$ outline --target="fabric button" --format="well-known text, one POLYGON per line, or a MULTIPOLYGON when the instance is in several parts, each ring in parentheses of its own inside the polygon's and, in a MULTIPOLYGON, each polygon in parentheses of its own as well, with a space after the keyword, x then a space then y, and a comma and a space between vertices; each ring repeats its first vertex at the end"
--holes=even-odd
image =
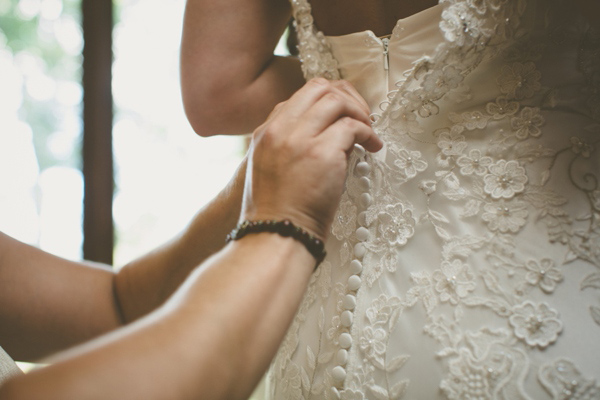
POLYGON ((341 395, 339 390, 334 386, 333 385, 330 389, 329 387, 329 393, 331 393, 331 395, 330 397, 335 400, 340 400, 342 399, 342 395, 341 395))
POLYGON ((366 191, 370 189, 371 185, 371 180, 367 177, 364 176, 360 178, 358 182, 358 185, 361 190, 366 191))
POLYGON ((356 306, 356 297, 352 295, 348 294, 349 295, 346 295, 343 301, 343 305, 346 310, 353 310, 356 306))
POLYGON ((357 275, 353 275, 349 277, 348 282, 348 288, 353 291, 354 291, 358 290, 361 286, 362 282, 361 278, 357 275))
POLYGON ((339 338, 339 343, 341 348, 343 349, 347 349, 351 347, 352 343, 352 338, 350 334, 348 333, 342 333, 339 338))
POLYGON ((347 310, 342 313, 340 318, 341 322, 344 327, 349 327, 352 325, 353 319, 353 313, 350 311, 347 310))
POLYGON ((360 197, 360 201, 363 207, 368 207, 372 202, 372 196, 368 193, 362 193, 360 197))
POLYGON ((361 273, 363 269, 362 263, 358 260, 353 260, 350 264, 350 273, 354 275, 357 275, 361 273))
POLYGON ((367 226, 367 214, 364 210, 363 212, 359 213, 358 217, 358 221, 361 226, 367 226))
POLYGON ((356 231, 356 235, 358 240, 364 242, 368 240, 370 235, 370 233, 368 229, 364 227, 359 227, 356 231))
POLYGON ((356 167, 356 172, 362 176, 368 175, 369 174, 371 170, 371 166, 366 162, 364 161, 362 161, 358 163, 356 167))
POLYGON ((336 387, 331 387, 330 389, 331 397, 335 400, 341 400, 341 395, 336 387))
POLYGON ((341 366, 337 366, 333 368, 332 373, 332 378, 338 383, 340 383, 344 381, 346 377, 346 370, 341 366))
POLYGON ((366 151, 363 146, 359 144, 355 144, 354 146, 354 150, 356 154, 359 158, 364 156, 366 153, 366 151))
POLYGON ((358 258, 363 258, 366 253, 366 249, 364 245, 361 243, 357 243, 354 247, 354 255, 358 258))
POLYGON ((339 365, 346 365, 346 364, 348 360, 348 351, 344 349, 340 349, 337 353, 336 358, 336 360, 339 365))

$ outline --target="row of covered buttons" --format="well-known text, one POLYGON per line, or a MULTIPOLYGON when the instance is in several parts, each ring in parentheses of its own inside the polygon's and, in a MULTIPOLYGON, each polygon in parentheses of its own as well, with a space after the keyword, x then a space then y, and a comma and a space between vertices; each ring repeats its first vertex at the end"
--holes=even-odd
MULTIPOLYGON (((340 322, 347 331, 340 334, 339 339, 340 348, 336 355, 336 365, 331 372, 335 385, 331 387, 331 393, 334 399, 341 399, 340 391, 343 387, 346 376, 346 366, 353 341, 350 331, 354 317, 354 310, 357 304, 356 294, 362 284, 361 275, 363 267, 362 260, 366 253, 366 249, 364 243, 369 239, 370 233, 366 226, 366 215, 364 211, 359 214, 358 220, 361 226, 355 231, 358 242, 354 245, 354 258, 350 264, 350 276, 347 282, 347 293, 343 300, 343 306, 344 310, 340 317, 340 322)), ((360 205, 365 209, 372 203, 372 198, 369 192, 371 185, 371 181, 369 177, 371 170, 371 166, 364 160, 365 150, 361 145, 355 145, 355 151, 358 157, 362 161, 358 162, 355 168, 356 175, 359 175, 358 184, 362 192, 360 196, 360 205)))

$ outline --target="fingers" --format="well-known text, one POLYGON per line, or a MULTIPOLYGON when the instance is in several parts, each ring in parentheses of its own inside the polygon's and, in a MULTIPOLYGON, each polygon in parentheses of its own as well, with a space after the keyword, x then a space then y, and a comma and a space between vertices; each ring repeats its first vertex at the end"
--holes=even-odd
POLYGON ((305 112, 326 93, 329 91, 332 85, 327 79, 318 78, 316 79, 312 79, 290 97, 286 103, 286 116, 289 118, 296 118, 300 116, 305 112))
POLYGON ((287 101, 277 105, 265 123, 255 130, 254 137, 278 143, 282 140, 289 140, 293 143, 305 143, 325 133, 333 134, 339 146, 343 144, 343 149, 350 151, 353 143, 360 143, 369 151, 378 151, 382 146, 382 142, 373 132, 370 126, 371 122, 367 106, 364 100, 352 85, 344 81, 328 81, 324 79, 313 79, 297 92, 287 101))
POLYGON ((350 117, 344 117, 339 119, 325 130, 318 138, 319 140, 317 145, 328 147, 326 148, 338 149, 347 153, 351 152, 355 143, 362 145, 367 151, 376 152, 382 148, 383 143, 370 126, 350 117))
POLYGON ((347 81, 343 80, 338 80, 336 81, 330 81, 333 85, 345 91, 351 95, 359 104, 363 106, 364 110, 367 114, 370 114, 370 109, 367 103, 364 98, 360 95, 354 86, 347 81))
POLYGON ((329 132, 324 132, 332 135, 337 142, 341 149, 351 152, 355 143, 361 144, 367 151, 374 152, 378 151, 383 147, 383 143, 379 137, 375 134, 371 127, 371 121, 369 115, 370 112, 368 104, 351 83, 343 80, 328 81, 332 86, 341 91, 343 98, 336 98, 335 94, 339 94, 339 92, 322 97, 307 113, 307 121, 319 122, 325 125, 315 126, 317 130, 329 128, 329 132), (329 119, 321 120, 317 118, 322 115, 329 116, 329 119), (336 115, 342 117, 334 120, 336 115), (310 115, 312 111, 315 115, 310 115))
POLYGON ((287 102, 288 101, 284 101, 277 104, 276 105, 268 116, 266 120, 267 122, 277 116, 285 106, 287 102))
MULTIPOLYGON (((369 110, 366 103, 350 83, 343 81, 330 81, 320 78, 311 80, 293 95, 280 110, 279 116, 292 120, 301 120, 309 116, 304 114, 308 112, 318 103, 325 104, 326 108, 320 113, 314 113, 310 118, 319 118, 326 114, 347 112, 349 116, 369 123, 369 110), (341 103, 345 106, 340 108, 341 103)), ((338 118, 342 116, 341 113, 338 118)))
POLYGON ((356 143, 361 144, 364 148, 366 150, 370 152, 376 152, 382 149, 383 147, 383 142, 374 132, 373 134, 366 137, 364 141, 360 140, 355 140, 356 143))
POLYGON ((349 100, 350 95, 346 93, 333 92, 325 95, 320 99, 303 115, 302 119, 298 120, 298 133, 310 136, 317 136, 327 129, 331 125, 341 118, 345 117, 349 117, 362 123, 369 126, 370 122, 368 115, 362 109, 355 100, 349 100))

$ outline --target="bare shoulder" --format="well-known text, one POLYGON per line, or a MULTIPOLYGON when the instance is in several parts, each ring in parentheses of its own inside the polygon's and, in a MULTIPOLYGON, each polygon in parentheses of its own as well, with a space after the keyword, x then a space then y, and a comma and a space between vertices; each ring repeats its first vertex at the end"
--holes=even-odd
POLYGON ((436 5, 438 0, 371 0, 309 0, 317 27, 327 35, 341 35, 366 30, 372 30, 377 36, 384 36, 391 32, 397 21, 436 5))

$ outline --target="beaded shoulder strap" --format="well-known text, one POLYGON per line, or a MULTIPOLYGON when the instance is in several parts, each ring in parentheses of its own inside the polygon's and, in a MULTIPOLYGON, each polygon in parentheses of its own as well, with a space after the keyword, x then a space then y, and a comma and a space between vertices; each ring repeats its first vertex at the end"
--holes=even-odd
POLYGON ((340 77, 337 66, 337 62, 333 56, 330 45, 323 33, 317 30, 314 24, 310 5, 307 0, 290 0, 292 7, 295 27, 298 39, 298 48, 302 64, 302 70, 306 80, 317 77, 322 77, 328 79, 339 79, 340 77))

